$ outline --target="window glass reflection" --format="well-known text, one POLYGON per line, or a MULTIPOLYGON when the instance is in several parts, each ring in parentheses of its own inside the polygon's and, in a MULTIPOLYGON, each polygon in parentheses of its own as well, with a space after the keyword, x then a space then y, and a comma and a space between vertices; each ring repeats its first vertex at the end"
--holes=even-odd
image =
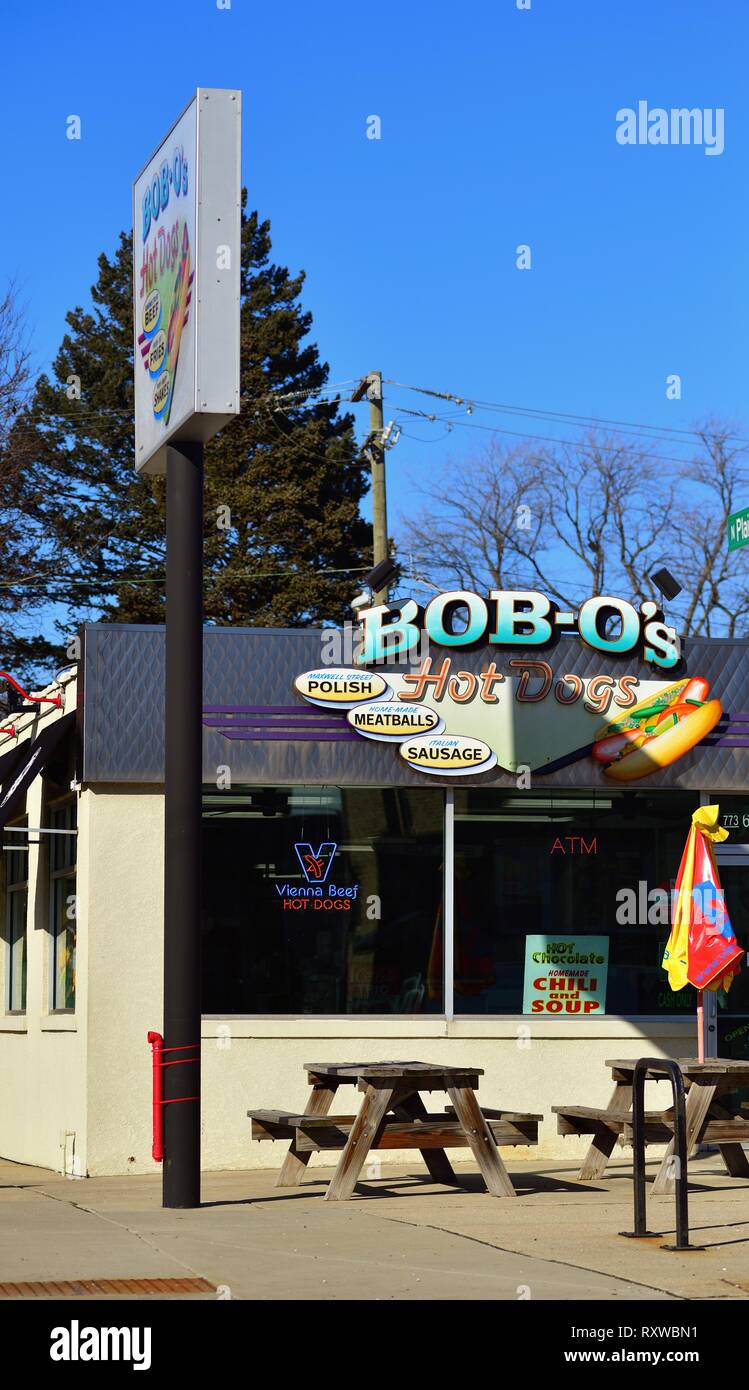
POLYGON ((443 865, 443 794, 439 789, 296 788, 238 789, 204 796, 203 1009, 204 1013, 313 1014, 443 1012, 441 980, 429 974, 441 912, 443 865))

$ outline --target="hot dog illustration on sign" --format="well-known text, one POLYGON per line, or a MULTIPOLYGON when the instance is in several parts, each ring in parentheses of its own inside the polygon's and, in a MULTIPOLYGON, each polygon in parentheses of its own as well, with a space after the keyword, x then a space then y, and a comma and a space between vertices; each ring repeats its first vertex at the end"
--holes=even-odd
POLYGON ((183 330, 188 321, 192 287, 194 277, 188 224, 187 220, 178 217, 167 233, 159 229, 149 257, 149 269, 143 281, 157 284, 148 295, 142 311, 142 330, 139 341, 143 366, 153 380, 153 416, 168 423, 171 413, 183 330))
POLYGON ((136 351, 149 382, 145 392, 136 380, 136 416, 146 439, 166 438, 171 424, 179 426, 194 397, 195 311, 191 304, 195 275, 196 229, 196 114, 194 103, 182 116, 174 130, 136 182, 134 252, 136 315, 136 351))
POLYGON ((297 842, 294 847, 306 880, 310 883, 324 883, 327 878, 329 870, 337 849, 337 844, 333 842, 324 842, 315 851, 310 843, 303 842, 297 842))
POLYGON ((605 775, 613 780, 624 781, 637 780, 669 765, 696 746, 717 724, 723 713, 721 701, 709 698, 709 681, 694 677, 667 686, 657 694, 637 704, 600 730, 593 746, 593 757, 605 766, 605 775))

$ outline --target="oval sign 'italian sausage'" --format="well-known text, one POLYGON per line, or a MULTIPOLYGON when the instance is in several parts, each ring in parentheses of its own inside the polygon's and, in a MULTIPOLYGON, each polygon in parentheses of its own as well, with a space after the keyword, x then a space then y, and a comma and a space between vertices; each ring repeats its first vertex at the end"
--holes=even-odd
POLYGON ((347 721, 356 731, 368 738, 389 742, 401 742, 411 736, 437 732, 444 727, 439 715, 435 710, 423 705, 379 700, 351 709, 347 715, 347 721))
POLYGON ((314 704, 345 709, 379 698, 390 692, 387 682, 380 673, 345 668, 323 668, 302 673, 294 681, 294 689, 307 700, 314 704))
POLYGON ((410 766, 421 772, 443 776, 453 776, 468 775, 486 771, 496 765, 496 754, 487 744, 478 739, 462 735, 449 735, 435 736, 431 734, 405 740, 399 747, 399 753, 410 766))

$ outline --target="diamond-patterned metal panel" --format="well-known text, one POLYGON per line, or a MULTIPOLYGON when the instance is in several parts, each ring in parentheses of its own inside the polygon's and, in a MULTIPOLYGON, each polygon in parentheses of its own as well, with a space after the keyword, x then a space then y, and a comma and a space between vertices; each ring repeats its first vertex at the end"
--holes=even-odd
MULTIPOLYGON (((88 782, 160 783, 164 778, 164 628, 159 627, 99 624, 85 628, 84 733, 84 780, 88 782)), ((215 782, 218 767, 229 766, 233 782, 257 785, 322 784, 383 786, 422 785, 516 787, 516 776, 501 770, 455 779, 425 776, 409 768, 390 745, 362 739, 331 742, 289 737, 288 741, 225 737, 218 727, 203 727, 203 761, 205 782, 215 782)), ((282 707, 295 711, 304 705, 291 686, 296 675, 322 663, 323 638, 322 629, 205 628, 204 706, 282 707)), ((648 777, 640 786, 723 792, 749 790, 749 748, 700 745, 669 768, 648 777)), ((685 644, 683 674, 706 677, 728 716, 749 712, 749 641, 694 640, 685 644)), ((610 660, 566 635, 544 658, 553 666, 555 679, 567 672, 587 678, 602 672, 654 679, 659 673, 635 660, 610 660)), ((534 783, 551 787, 602 790, 601 774, 590 758, 584 757, 545 776, 540 769, 534 773, 534 783)), ((459 652, 461 669, 479 671, 488 657, 502 670, 512 653, 488 648, 459 652)))

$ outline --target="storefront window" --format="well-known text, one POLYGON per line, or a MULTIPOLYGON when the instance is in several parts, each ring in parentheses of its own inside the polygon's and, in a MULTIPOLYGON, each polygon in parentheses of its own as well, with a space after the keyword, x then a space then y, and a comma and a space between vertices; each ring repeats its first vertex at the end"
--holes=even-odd
POLYGON ((210 1014, 398 1014, 444 1012, 441 982, 444 794, 438 789, 295 787, 208 792, 204 796, 203 1012, 210 1014))
POLYGON ((534 1012, 586 1016, 587 1010, 622 1015, 693 1013, 696 993, 689 987, 674 995, 660 963, 670 930, 669 901, 698 796, 686 793, 632 791, 595 794, 518 792, 512 795, 490 789, 462 789, 455 792, 455 1013, 519 1014, 534 1012), (556 952, 556 996, 551 1004, 547 965, 556 952), (588 955, 597 963, 580 990, 573 987, 583 979, 588 955), (538 984, 536 1007, 529 1005, 529 985, 538 984), (533 945, 539 965, 534 972, 533 945), (529 936, 543 939, 530 945, 529 936))
MULTIPOLYGON (((443 955, 450 914, 443 911, 444 792, 438 788, 388 789, 294 787, 205 792, 204 801, 203 1012, 210 1014, 399 1014, 444 1012, 443 955)), ((454 1008, 456 1015, 694 1015, 697 997, 691 986, 673 994, 661 962, 669 933, 676 876, 698 794, 636 791, 513 793, 487 788, 454 789, 454 1008)), ((743 945, 749 932, 749 855, 745 864, 720 869, 734 925, 743 945)), ((718 1001, 720 1019, 740 1018, 749 1008, 749 970, 718 1001)))
POLYGON ((6 856, 6 921, 7 929, 6 1008, 12 1012, 26 1012, 27 948, 28 854, 26 836, 16 832, 26 824, 25 820, 7 828, 4 832, 13 848, 8 849, 6 856))
POLYGON ((74 799, 49 811, 50 829, 60 832, 49 836, 51 937, 52 943, 51 975, 52 979, 51 1008, 55 1011, 72 1011, 75 1007, 76 933, 76 803, 74 799))

